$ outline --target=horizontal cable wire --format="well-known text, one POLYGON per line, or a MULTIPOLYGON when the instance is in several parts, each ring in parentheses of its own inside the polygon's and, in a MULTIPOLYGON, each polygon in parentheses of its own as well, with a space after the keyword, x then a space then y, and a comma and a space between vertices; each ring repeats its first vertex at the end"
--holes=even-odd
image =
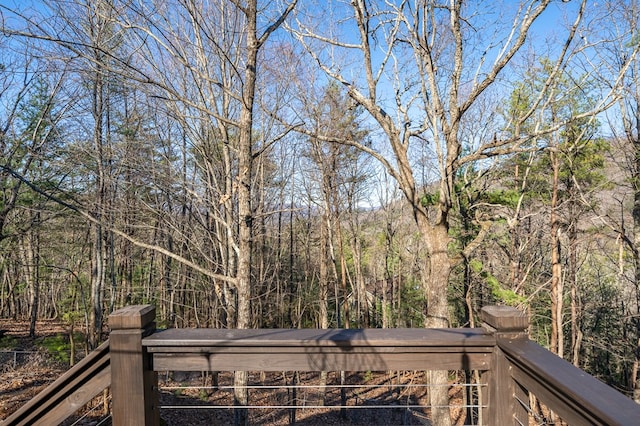
POLYGON ((207 409, 211 410, 218 409, 235 409, 239 408, 250 409, 325 409, 329 410, 338 409, 405 409, 409 408, 413 409, 426 408, 486 408, 486 406, 466 405, 445 405, 441 406, 425 405, 406 405, 401 405, 160 405, 159 408, 168 410, 175 409, 207 409))
MULTIPOLYGON (((476 404, 468 404, 462 399, 459 404, 438 405, 416 402, 410 403, 412 398, 416 397, 424 401, 424 389, 429 388, 444 387, 466 392, 487 388, 489 384, 483 383, 456 383, 436 384, 414 383, 350 384, 284 384, 280 385, 268 384, 261 385, 257 384, 240 386, 228 385, 205 386, 189 385, 169 385, 157 387, 165 393, 189 391, 225 391, 232 392, 238 389, 243 389, 276 394, 278 390, 288 391, 297 390, 302 394, 292 398, 286 404, 262 405, 241 405, 229 404, 219 405, 208 403, 206 399, 202 399, 202 404, 194 403, 187 405, 166 404, 158 407, 163 410, 231 410, 239 408, 258 411, 271 410, 321 410, 327 412, 341 410, 395 410, 399 409, 417 413, 427 409, 448 408, 463 410, 471 409, 478 410, 486 409, 488 405, 476 404), (318 404, 315 393, 327 392, 326 397, 335 398, 338 390, 350 390, 348 397, 355 405, 331 404, 318 404), (401 393, 387 403, 384 402, 389 396, 374 396, 366 395, 370 390, 381 389, 386 393, 390 390, 397 390, 401 393), (409 395, 401 395, 414 391, 423 396, 411 395, 405 405, 401 401, 409 395)), ((179 395, 183 396, 197 398, 197 396, 179 395)))
MULTIPOLYGON (((73 423, 69 426, 74 426, 78 425, 82 421, 87 418, 87 417, 98 409, 104 407, 105 403, 111 400, 111 395, 109 394, 107 401, 103 401, 87 411, 87 412, 79 418, 73 423)), ((103 418, 97 425, 101 425, 105 422, 105 418, 104 420, 103 418)), ((107 420, 108 419, 112 416, 108 415, 106 418, 107 420)), ((89 404, 85 404, 85 408, 87 405, 89 404)))
MULTIPOLYGON (((522 406, 533 419, 537 426, 541 426, 549 424, 535 412, 535 410, 530 406, 528 402, 522 401, 518 396, 514 394, 513 396, 516 401, 522 406)), ((521 425, 526 425, 524 423, 514 416, 514 419, 521 425)), ((527 419, 527 426, 529 423, 527 419)))
POLYGON ((466 387, 486 387, 486 384, 457 384, 453 385, 449 384, 401 384, 395 385, 391 384, 373 385, 344 385, 336 384, 334 385, 329 384, 325 385, 258 385, 236 386, 160 386, 159 390, 222 390, 245 389, 312 389, 335 388, 350 388, 371 389, 384 387, 395 388, 415 388, 438 387, 451 387, 455 388, 466 387))

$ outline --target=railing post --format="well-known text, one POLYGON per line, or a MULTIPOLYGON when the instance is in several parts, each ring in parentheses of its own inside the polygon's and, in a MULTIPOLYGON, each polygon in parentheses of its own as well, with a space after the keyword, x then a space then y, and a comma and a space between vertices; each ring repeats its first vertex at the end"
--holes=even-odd
POLYGON ((109 315, 109 323, 111 330, 109 341, 110 348, 112 407, 112 418, 114 426, 124 426, 159 425, 159 417, 157 383, 157 374, 152 369, 150 356, 142 345, 142 338, 152 333, 155 329, 155 307, 148 305, 127 306, 109 315))
MULTIPOLYGON (((483 424, 507 425, 520 424, 528 424, 528 413, 524 404, 528 405, 528 393, 512 379, 510 363, 496 343, 493 356, 492 369, 486 372, 488 389, 484 404, 488 407, 483 413, 483 424)), ((529 320, 526 314, 514 308, 505 306, 488 306, 481 309, 481 318, 483 322, 483 327, 495 335, 497 341, 504 339, 511 340, 528 338, 527 330, 529 325, 529 320)))

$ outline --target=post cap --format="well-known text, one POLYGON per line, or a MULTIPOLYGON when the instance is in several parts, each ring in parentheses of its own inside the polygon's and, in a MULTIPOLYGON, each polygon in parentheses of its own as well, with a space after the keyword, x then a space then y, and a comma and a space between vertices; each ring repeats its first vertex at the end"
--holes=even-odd
POLYGON ((529 325, 529 319, 527 314, 515 308, 508 306, 486 306, 481 309, 481 318, 486 324, 500 332, 525 332, 529 325))
POLYGON ((112 330, 119 329, 140 329, 144 328, 152 322, 155 318, 155 307, 151 305, 130 305, 115 311, 109 315, 109 325, 112 330))

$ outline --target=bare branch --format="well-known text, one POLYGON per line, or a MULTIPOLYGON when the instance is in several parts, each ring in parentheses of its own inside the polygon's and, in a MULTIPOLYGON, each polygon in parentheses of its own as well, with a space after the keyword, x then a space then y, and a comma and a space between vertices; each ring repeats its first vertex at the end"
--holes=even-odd
POLYGON ((71 204, 56 196, 46 192, 36 185, 14 170, 4 165, 0 165, 0 169, 22 182, 35 192, 56 203, 65 208, 77 213, 92 223, 98 224, 107 228, 116 235, 123 238, 137 246, 157 252, 173 259, 199 272, 208 277, 235 285, 236 278, 214 273, 207 269, 163 247, 157 245, 144 242, 137 239, 125 232, 98 219, 78 204, 71 204))

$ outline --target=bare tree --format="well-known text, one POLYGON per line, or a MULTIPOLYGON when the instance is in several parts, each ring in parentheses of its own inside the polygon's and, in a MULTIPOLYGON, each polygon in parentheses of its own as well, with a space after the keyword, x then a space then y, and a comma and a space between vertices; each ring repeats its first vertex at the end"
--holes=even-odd
MULTIPOLYGON (((446 327, 449 323, 447 288, 452 268, 456 261, 450 254, 449 216, 455 204, 457 174, 463 165, 516 151, 536 134, 516 132, 510 136, 499 133, 496 126, 495 137, 488 140, 462 140, 460 135, 469 114, 498 79, 518 56, 533 25, 543 14, 551 1, 524 1, 517 4, 494 5, 490 8, 461 1, 430 1, 415 3, 405 2, 395 5, 359 0, 352 2, 351 14, 329 2, 322 13, 335 16, 344 26, 328 33, 300 17, 291 31, 327 75, 344 85, 353 101, 362 106, 384 134, 384 145, 376 149, 346 139, 337 142, 355 145, 378 159, 395 179, 412 208, 414 217, 425 243, 428 255, 424 285, 428 305, 426 327, 446 327), (426 200, 411 157, 413 147, 426 144, 434 151, 433 175, 437 177, 437 191, 426 200), (357 63, 358 73, 353 67, 357 63)), ((535 104, 512 126, 517 128, 548 98, 559 71, 583 49, 574 42, 586 2, 570 9, 575 17, 553 61, 553 72, 537 94, 535 104)), ((446 389, 432 392, 434 406, 446 405, 446 389)), ((449 424, 447 411, 435 410, 439 424, 449 424)), ((446 383, 446 372, 432 374, 432 383, 446 383)), ((473 250, 486 234, 486 228, 467 249, 473 250)), ((537 134, 549 132, 549 127, 536 129, 537 134)))
MULTIPOLYGON (((24 186, 22 180, 15 177, 11 172, 16 170, 22 175, 26 175, 33 167, 39 152, 45 147, 45 143, 39 139, 46 132, 39 117, 44 117, 43 111, 24 111, 39 81, 40 75, 36 68, 36 60, 32 53, 32 46, 24 44, 21 54, 14 53, 9 40, 2 38, 3 51, 13 53, 4 55, 0 71, 0 99, 2 103, 2 114, 0 118, 0 183, 1 190, 0 197, 0 238, 2 290, 3 294, 1 312, 13 311, 13 316, 16 317, 14 285, 9 278, 9 253, 15 251, 10 248, 15 242, 15 238, 19 228, 29 230, 30 226, 22 226, 14 220, 19 216, 15 212, 20 209, 24 186)), ((25 279, 31 292, 29 304, 31 308, 30 335, 35 336, 35 324, 38 304, 37 281, 30 272, 32 260, 22 261, 26 270, 25 279)), ((19 253, 25 253, 20 250, 15 250, 19 253)), ((43 101, 42 97, 38 100, 43 101)))
MULTIPOLYGON (((261 152, 255 149, 254 130, 254 109, 258 79, 259 53, 269 38, 284 21, 295 6, 295 0, 276 12, 274 18, 268 17, 266 27, 258 28, 258 16, 266 11, 258 8, 258 1, 220 1, 205 6, 194 2, 178 3, 167 9, 147 10, 138 10, 135 16, 144 16, 142 26, 134 19, 126 25, 133 31, 138 33, 150 57, 159 60, 170 58, 174 65, 184 70, 185 83, 197 75, 196 90, 190 91, 195 97, 185 97, 174 83, 171 73, 157 62, 151 61, 149 69, 164 70, 161 74, 151 78, 154 84, 170 101, 200 112, 203 123, 213 121, 215 130, 210 137, 222 139, 225 162, 224 191, 219 201, 225 205, 226 216, 220 223, 232 238, 228 239, 227 261, 230 268, 223 274, 233 279, 223 281, 234 285, 236 302, 235 327, 250 328, 253 324, 251 303, 253 298, 252 275, 252 253, 254 210, 252 203, 252 185, 254 160, 261 152), (171 21, 177 17, 185 27, 178 28, 171 21), (229 208, 231 199, 237 204, 234 213, 229 208), (153 45, 146 43, 145 38, 151 38, 153 45), (234 160, 228 158, 233 150, 234 160), (166 15, 157 16, 158 10, 166 15)), ((242 406, 248 403, 247 372, 236 372, 236 402, 242 406)), ((236 423, 243 424, 247 422, 246 410, 237 410, 236 423)), ((198 125, 197 128, 207 130, 208 126, 198 125)))
MULTIPOLYGON (((640 17, 640 5, 636 0, 628 2, 607 2, 607 19, 614 24, 607 27, 613 39, 620 41, 615 45, 600 51, 600 60, 604 65, 601 76, 605 84, 610 84, 610 76, 622 73, 623 79, 618 107, 611 115, 610 123, 614 135, 615 153, 615 161, 620 162, 630 189, 629 196, 632 200, 632 223, 630 229, 625 229, 624 212, 620 218, 610 219, 611 226, 631 253, 633 261, 630 281, 632 302, 627 305, 628 312, 627 317, 631 319, 631 327, 634 332, 635 354, 630 377, 634 400, 640 404, 640 78, 640 62, 634 53, 638 46, 640 17)), ((624 279, 624 267, 622 263, 620 276, 624 279)))

